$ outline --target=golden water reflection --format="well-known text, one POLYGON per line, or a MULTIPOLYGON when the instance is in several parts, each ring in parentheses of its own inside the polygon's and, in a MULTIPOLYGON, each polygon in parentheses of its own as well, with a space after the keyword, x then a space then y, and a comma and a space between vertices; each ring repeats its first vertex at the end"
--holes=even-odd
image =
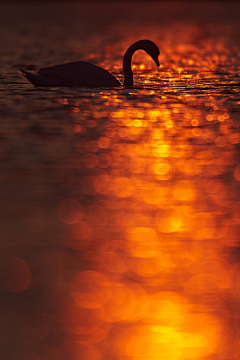
POLYGON ((76 152, 66 164, 81 173, 81 177, 67 185, 69 197, 59 203, 58 216, 64 225, 63 245, 79 253, 79 265, 75 265, 69 288, 71 296, 63 326, 70 339, 65 346, 73 351, 73 342, 76 347, 74 359, 81 350, 81 359, 90 356, 97 360, 110 357, 118 359, 135 359, 139 358, 179 360, 187 359, 223 359, 228 356, 235 359, 239 351, 238 337, 231 334, 236 331, 234 315, 226 304, 231 300, 238 303, 237 288, 238 266, 230 263, 224 254, 224 249, 239 246, 238 232, 240 220, 239 205, 237 194, 239 187, 239 166, 236 161, 235 145, 239 143, 238 127, 225 108, 219 108, 218 102, 209 96, 209 103, 204 106, 213 106, 215 113, 188 106, 197 100, 195 95, 178 96, 178 100, 186 97, 184 101, 164 103, 164 101, 131 103, 131 97, 117 109, 122 97, 118 93, 106 96, 103 91, 101 100, 106 103, 106 110, 92 113, 92 119, 86 124, 78 103, 72 103, 73 130, 82 140, 91 130, 95 139, 76 145, 76 152), (84 256, 89 260, 84 264, 84 256), (104 124, 104 115, 108 120, 104 124))

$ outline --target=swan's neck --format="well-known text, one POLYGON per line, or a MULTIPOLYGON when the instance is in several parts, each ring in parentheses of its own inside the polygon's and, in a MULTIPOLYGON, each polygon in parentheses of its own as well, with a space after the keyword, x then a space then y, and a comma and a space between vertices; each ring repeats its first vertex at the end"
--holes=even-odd
POLYGON ((125 54, 123 58, 123 63, 124 81, 124 86, 128 87, 129 86, 133 86, 133 75, 131 67, 131 61, 133 53, 137 50, 141 49, 141 46, 137 43, 135 43, 129 47, 125 54))

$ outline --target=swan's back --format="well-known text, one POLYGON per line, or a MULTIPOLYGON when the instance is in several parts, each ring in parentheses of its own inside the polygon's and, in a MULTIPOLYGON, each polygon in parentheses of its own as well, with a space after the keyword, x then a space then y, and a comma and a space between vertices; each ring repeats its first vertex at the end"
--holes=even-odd
POLYGON ((65 83, 65 86, 93 87, 115 87, 121 85, 119 81, 111 74, 107 71, 93 64, 83 61, 75 61, 77 62, 72 62, 61 65, 57 65, 50 67, 45 68, 41 68, 38 72, 38 77, 46 77, 54 79, 58 79, 65 83))

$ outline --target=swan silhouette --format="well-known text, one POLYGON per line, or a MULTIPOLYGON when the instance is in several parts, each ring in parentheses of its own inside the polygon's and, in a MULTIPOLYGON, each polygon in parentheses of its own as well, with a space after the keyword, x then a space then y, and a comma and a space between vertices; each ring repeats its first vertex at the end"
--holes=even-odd
MULTIPOLYGON (((121 83, 110 73, 104 69, 85 61, 77 61, 60 65, 56 65, 51 67, 42 68, 35 74, 20 69, 27 79, 37 87, 89 87, 93 88, 100 87, 116 87, 121 86, 121 83)), ((133 75, 131 67, 131 59, 134 52, 141 49, 145 51, 149 54, 159 68, 159 62, 158 57, 160 52, 155 43, 149 40, 140 40, 130 46, 125 53, 123 59, 124 85, 125 87, 129 87, 133 86, 133 75)))

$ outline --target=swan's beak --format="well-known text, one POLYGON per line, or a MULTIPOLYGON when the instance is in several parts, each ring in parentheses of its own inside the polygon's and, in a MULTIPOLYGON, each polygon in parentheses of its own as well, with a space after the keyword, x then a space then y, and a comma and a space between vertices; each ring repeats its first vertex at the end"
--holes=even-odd
POLYGON ((160 65, 158 58, 156 59, 154 59, 157 66, 158 68, 160 65))

